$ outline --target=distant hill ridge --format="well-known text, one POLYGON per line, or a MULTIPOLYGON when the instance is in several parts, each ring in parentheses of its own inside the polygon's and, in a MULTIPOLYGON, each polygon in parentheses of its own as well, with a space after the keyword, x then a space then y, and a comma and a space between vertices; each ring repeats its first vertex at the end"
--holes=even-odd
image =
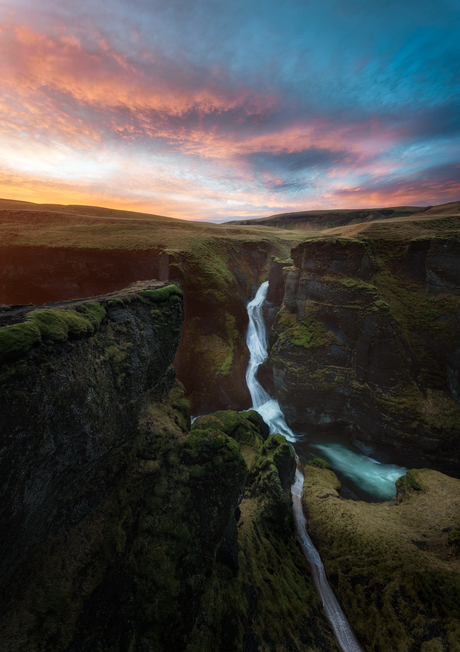
POLYGON ((236 220, 224 223, 228 225, 239 225, 268 226, 290 230, 295 229, 316 229, 320 230, 370 221, 400 217, 409 217, 415 214, 429 210, 431 206, 426 207, 414 206, 398 206, 396 207, 352 209, 315 210, 276 214, 269 217, 243 220, 236 220))

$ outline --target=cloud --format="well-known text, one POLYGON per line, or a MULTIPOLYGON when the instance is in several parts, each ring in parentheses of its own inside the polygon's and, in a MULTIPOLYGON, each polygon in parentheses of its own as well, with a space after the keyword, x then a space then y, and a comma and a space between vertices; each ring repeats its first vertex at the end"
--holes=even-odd
POLYGON ((374 205, 388 204, 387 198, 399 204, 434 205, 451 201, 456 201, 460 199, 460 165, 438 165, 440 166, 429 167, 414 174, 388 177, 378 177, 368 181, 364 186, 353 187, 337 189, 334 194, 339 200, 354 201, 360 205, 369 201, 374 205))
POLYGON ((350 157, 350 153, 342 151, 334 151, 324 148, 318 148, 313 146, 304 150, 291 152, 288 151, 276 153, 261 151, 248 154, 242 155, 242 159, 247 161, 255 168, 262 171, 268 171, 282 173, 295 173, 310 169, 326 169, 343 162, 346 159, 350 157))
MULTIPOLYGON (((16 194, 22 183, 28 198, 51 196, 91 197, 95 202, 142 205, 142 210, 215 219, 314 208, 365 201, 375 205, 417 200, 417 192, 431 204, 435 197, 457 199, 456 165, 460 163, 460 42, 453 3, 442 0, 435 7, 426 0, 390 1, 391 10, 363 0, 326 0, 322 3, 259 1, 218 4, 211 0, 161 2, 157 0, 109 0, 103 5, 86 0, 76 3, 69 0, 16 0, 0 20, 0 156, 1 166, 16 194)), ((2 193, 8 197, 8 181, 3 181, 2 193)))

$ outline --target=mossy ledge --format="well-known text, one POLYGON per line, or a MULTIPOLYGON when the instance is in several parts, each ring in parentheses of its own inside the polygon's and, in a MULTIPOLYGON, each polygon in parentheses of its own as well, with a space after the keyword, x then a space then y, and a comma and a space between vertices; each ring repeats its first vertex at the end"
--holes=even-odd
POLYGON ((304 509, 308 517, 309 532, 323 560, 329 581, 366 652, 458 652, 460 648, 460 559, 456 542, 460 524, 460 480, 429 469, 412 469, 397 481, 397 496, 390 502, 375 504, 341 499, 339 495, 340 484, 333 471, 309 464, 305 468, 304 509))

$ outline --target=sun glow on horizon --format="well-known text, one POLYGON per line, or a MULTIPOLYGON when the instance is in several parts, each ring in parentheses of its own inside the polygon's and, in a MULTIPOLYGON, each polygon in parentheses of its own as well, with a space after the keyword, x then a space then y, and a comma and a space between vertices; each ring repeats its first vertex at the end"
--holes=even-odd
MULTIPOLYGON (((457 29, 446 27, 455 12, 446 5, 428 29, 423 19, 414 27, 403 14, 396 16, 397 31, 383 39, 381 22, 388 19, 376 8, 359 11, 339 27, 317 8, 301 8, 292 2, 286 15, 270 1, 273 16, 249 13, 242 25, 230 11, 219 41, 200 21, 210 4, 202 0, 190 11, 190 32, 184 32, 173 1, 169 14, 136 0, 139 15, 134 15, 123 0, 109 0, 114 15, 108 24, 98 8, 84 1, 80 9, 48 0, 42 12, 23 0, 0 8, 0 64, 2 68, 0 103, 0 196, 42 203, 80 203, 152 213, 193 220, 221 221, 303 210, 437 204, 460 199, 459 91, 454 62, 460 51, 457 29), (316 29, 329 35, 312 58, 310 46, 316 39, 316 29), (375 44, 356 36, 358 26, 377 36, 375 44), (357 37, 340 58, 338 54, 347 35, 357 37), (262 46, 261 35, 267 36, 267 47, 262 46), (244 38, 252 30, 254 42, 244 38)), ((348 0, 328 0, 341 12, 348 0)), ((221 18, 211 12, 213 22, 221 26, 221 18)))

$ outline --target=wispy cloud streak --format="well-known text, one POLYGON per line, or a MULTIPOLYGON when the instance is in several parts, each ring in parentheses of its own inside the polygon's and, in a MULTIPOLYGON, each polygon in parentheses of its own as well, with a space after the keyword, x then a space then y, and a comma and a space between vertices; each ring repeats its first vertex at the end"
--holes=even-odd
POLYGON ((3 6, 0 30, 0 166, 0 194, 39 201, 88 202, 131 207, 179 217, 220 220, 289 210, 406 203, 431 204, 460 198, 460 105, 459 101, 460 37, 452 19, 459 13, 451 3, 440 4, 436 13, 422 3, 395 4, 392 32, 387 14, 354 0, 329 0, 321 7, 288 2, 282 11, 278 3, 263 3, 238 4, 216 13, 214 3, 202 1, 187 9, 177 0, 166 9, 152 2, 110 0, 105 13, 93 3, 45 2, 40 10, 23 0, 3 6))

